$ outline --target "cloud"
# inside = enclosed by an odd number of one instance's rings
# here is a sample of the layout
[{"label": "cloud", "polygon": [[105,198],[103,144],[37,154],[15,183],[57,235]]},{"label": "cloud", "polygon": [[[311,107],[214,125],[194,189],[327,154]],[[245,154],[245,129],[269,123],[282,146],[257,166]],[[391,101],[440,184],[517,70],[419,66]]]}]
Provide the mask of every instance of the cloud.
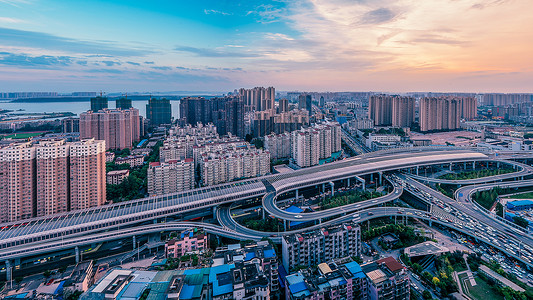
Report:
[{"label": "cloud", "polygon": [[2,42],[2,46],[29,47],[34,48],[61,51],[82,54],[111,55],[116,56],[145,56],[152,51],[120,46],[111,41],[86,41],[58,36],[41,32],[29,31],[6,28],[0,27],[0,39]]},{"label": "cloud", "polygon": [[213,14],[217,14],[227,16],[232,14],[230,13],[226,13],[228,12],[221,11],[210,9],[204,9],[204,13],[207,15]]},{"label": "cloud", "polygon": [[131,64],[129,65],[140,66],[140,63],[128,61],[125,63]]},{"label": "cloud", "polygon": [[186,46],[180,46],[175,48],[176,51],[182,52],[186,52],[194,54],[201,57],[242,57],[240,58],[249,57],[255,57],[259,56],[258,54],[242,51],[243,52],[229,51],[224,49],[210,48],[201,48]]},{"label": "cloud", "polygon": [[155,69],[160,70],[172,70],[172,67],[166,66],[154,66],[151,68]]},{"label": "cloud", "polygon": [[279,21],[284,16],[283,9],[274,6],[270,4],[262,4],[258,6],[255,9],[248,12],[247,15],[254,15],[258,16],[257,22],[265,24],[267,24]]},{"label": "cloud", "polygon": [[0,64],[5,65],[17,66],[22,67],[32,67],[43,68],[56,67],[60,66],[62,67],[71,65],[73,62],[73,58],[68,56],[53,56],[47,55],[35,56],[31,56],[24,54],[18,54],[6,52],[0,52]]},{"label": "cloud", "polygon": [[19,19],[8,17],[0,17],[0,23],[5,23],[14,24],[21,23],[25,23],[26,21]]},{"label": "cloud", "polygon": [[387,8],[379,8],[368,12],[364,14],[361,21],[365,24],[380,24],[393,20],[396,16],[396,14],[391,10]]},{"label": "cloud", "polygon": [[150,65],[153,65],[155,63],[152,61],[147,61],[143,63]]},{"label": "cloud", "polygon": [[120,62],[112,61],[102,61],[102,64],[103,62],[106,66],[110,67],[116,65],[121,65],[121,63]]}]

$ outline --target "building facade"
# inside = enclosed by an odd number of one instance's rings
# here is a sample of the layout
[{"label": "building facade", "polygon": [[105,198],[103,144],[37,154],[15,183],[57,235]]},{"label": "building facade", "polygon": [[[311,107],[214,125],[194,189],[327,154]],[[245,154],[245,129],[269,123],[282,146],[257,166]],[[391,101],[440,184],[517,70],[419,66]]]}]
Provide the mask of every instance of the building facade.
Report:
[{"label": "building facade", "polygon": [[361,234],[359,225],[356,223],[347,223],[342,225],[332,226],[327,227],[317,230],[294,234],[284,236],[282,239],[282,249],[283,265],[286,271],[289,272],[300,266],[309,267],[341,257],[358,257],[361,252]]},{"label": "building facade", "polygon": [[163,124],[171,124],[172,120],[172,113],[170,100],[163,98],[162,99],[150,98],[146,107],[146,116],[150,121],[151,126],[159,126]]},{"label": "building facade", "polygon": [[183,160],[170,160],[165,163],[155,162],[150,163],[147,173],[148,189],[148,193],[152,196],[179,192],[192,189],[194,188],[195,182],[194,178],[195,174],[194,169],[195,171],[194,163],[192,158],[188,158]]},{"label": "building facade", "polygon": [[119,149],[132,148],[134,142],[140,141],[140,122],[139,111],[134,108],[124,110],[120,109],[111,110],[107,109],[96,111],[90,111],[80,114],[80,138],[84,139],[89,138],[93,138],[106,141],[106,145],[107,149]]},{"label": "building facade", "polygon": [[176,238],[173,238],[167,241],[165,245],[165,253],[166,257],[178,258],[184,255],[189,252],[199,251],[201,252],[207,249],[207,234],[204,232],[195,228],[180,232]]},{"label": "building facade", "polygon": [[3,187],[0,191],[0,197],[5,200],[0,201],[0,222],[7,222],[59,213],[80,208],[84,208],[102,205],[105,201],[105,141],[89,140],[68,143],[63,140],[42,140],[37,143],[28,142],[24,143],[14,143],[0,148],[0,183]]}]

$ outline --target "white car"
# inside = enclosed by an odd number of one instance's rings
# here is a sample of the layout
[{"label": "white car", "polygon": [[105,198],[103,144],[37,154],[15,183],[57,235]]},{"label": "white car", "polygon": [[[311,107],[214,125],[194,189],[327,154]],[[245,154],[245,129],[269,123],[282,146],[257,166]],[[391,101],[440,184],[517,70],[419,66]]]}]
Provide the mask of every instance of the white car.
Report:
[{"label": "white car", "polygon": [[296,215],[295,218],[302,218],[302,215]]}]

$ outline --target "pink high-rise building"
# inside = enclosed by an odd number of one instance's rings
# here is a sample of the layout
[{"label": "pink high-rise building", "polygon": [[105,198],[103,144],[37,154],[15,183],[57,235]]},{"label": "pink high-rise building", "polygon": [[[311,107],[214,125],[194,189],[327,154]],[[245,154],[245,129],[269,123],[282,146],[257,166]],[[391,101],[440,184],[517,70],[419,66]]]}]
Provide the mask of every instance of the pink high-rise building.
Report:
[{"label": "pink high-rise building", "polygon": [[106,184],[105,161],[105,141],[92,139],[89,139],[76,142],[70,144],[70,210],[83,209],[104,204],[106,200]]},{"label": "pink high-rise building", "polygon": [[36,153],[36,188],[36,216],[43,216],[68,211],[69,189],[69,144],[62,140],[41,141],[35,145]]},{"label": "pink high-rise building", "polygon": [[35,186],[35,149],[29,141],[25,143],[16,143],[0,148],[0,222],[8,222],[20,220],[34,216],[36,191]]},{"label": "pink high-rise building", "polygon": [[131,108],[126,110],[116,109],[104,109],[97,112],[90,111],[80,114],[80,138],[94,138],[100,140],[105,140],[107,149],[117,149],[132,148],[133,143],[140,140],[140,122],[138,109]]}]

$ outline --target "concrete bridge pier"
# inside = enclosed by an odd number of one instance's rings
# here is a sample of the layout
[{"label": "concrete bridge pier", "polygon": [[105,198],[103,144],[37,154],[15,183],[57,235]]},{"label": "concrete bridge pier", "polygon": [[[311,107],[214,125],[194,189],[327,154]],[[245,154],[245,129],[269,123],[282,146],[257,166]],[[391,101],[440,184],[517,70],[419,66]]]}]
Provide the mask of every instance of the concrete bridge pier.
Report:
[{"label": "concrete bridge pier", "polygon": [[419,173],[419,166],[416,166],[416,174],[418,177]]},{"label": "concrete bridge pier", "polygon": [[295,191],[295,198],[297,201],[299,197],[299,193],[297,188]]},{"label": "concrete bridge pier", "polygon": [[472,169],[474,172],[476,163],[474,160],[472,163]]},{"label": "concrete bridge pier", "polygon": [[12,289],[12,284],[13,276],[12,271],[13,273],[13,268],[12,264],[10,260],[6,260],[5,262],[6,268],[6,281],[11,283],[11,287]]},{"label": "concrete bridge pier", "polygon": [[347,178],[347,187],[350,187],[350,178]]},{"label": "concrete bridge pier", "polygon": [[366,190],[366,183],[365,179],[362,178],[358,176],[355,177],[355,178],[362,183],[363,190]]},{"label": "concrete bridge pier", "polygon": [[382,185],[382,180],[383,174],[380,170],[380,172],[378,172],[379,178],[379,184]]},{"label": "concrete bridge pier", "polygon": [[331,180],[329,183],[329,184],[331,187],[331,196],[334,196],[334,184]]},{"label": "concrete bridge pier", "polygon": [[132,238],[133,242],[133,250],[137,249],[136,248],[136,237],[135,234]]},{"label": "concrete bridge pier", "polygon": [[452,171],[453,165],[451,162],[449,165],[449,171]]},{"label": "concrete bridge pier", "polygon": [[75,259],[76,263],[79,263],[80,261],[80,253],[79,248],[77,245],[75,248]]}]

